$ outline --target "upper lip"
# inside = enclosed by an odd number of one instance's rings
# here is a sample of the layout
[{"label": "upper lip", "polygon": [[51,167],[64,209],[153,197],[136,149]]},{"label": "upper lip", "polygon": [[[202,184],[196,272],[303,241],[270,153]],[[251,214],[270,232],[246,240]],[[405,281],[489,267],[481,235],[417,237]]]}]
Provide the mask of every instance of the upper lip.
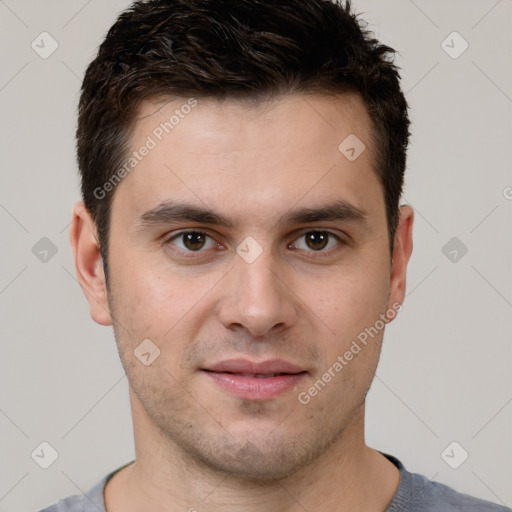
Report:
[{"label": "upper lip", "polygon": [[289,362],[279,359],[268,360],[259,362],[256,362],[245,359],[232,359],[228,360],[225,360],[213,365],[204,368],[204,370],[219,372],[221,372],[255,374],[264,374],[281,373],[294,374],[304,372],[305,370]]}]

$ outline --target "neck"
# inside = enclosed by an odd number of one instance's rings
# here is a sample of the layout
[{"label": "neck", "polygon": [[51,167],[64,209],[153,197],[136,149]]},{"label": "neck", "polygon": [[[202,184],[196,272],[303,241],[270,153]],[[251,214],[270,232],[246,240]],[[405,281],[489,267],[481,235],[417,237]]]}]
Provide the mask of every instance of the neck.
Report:
[{"label": "neck", "polygon": [[166,438],[153,426],[142,407],[132,394],[132,410],[134,422],[136,461],[114,475],[105,488],[105,499],[107,512],[128,512],[146,510],[161,512],[189,511],[212,512],[220,510],[224,512],[291,512],[306,510],[346,512],[354,510],[385,511],[399,484],[399,473],[396,467],[382,455],[366,446],[364,440],[364,404],[354,416],[335,442],[320,456],[288,477],[273,481],[250,480],[213,470],[192,457]]}]

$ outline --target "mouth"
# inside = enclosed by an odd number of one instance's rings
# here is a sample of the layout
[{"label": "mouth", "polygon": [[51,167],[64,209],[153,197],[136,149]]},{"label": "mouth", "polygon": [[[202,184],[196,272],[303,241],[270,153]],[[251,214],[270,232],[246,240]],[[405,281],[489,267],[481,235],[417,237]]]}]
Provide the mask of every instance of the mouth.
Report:
[{"label": "mouth", "polygon": [[280,360],[270,360],[259,363],[243,360],[227,360],[202,370],[218,387],[232,395],[242,399],[263,401],[278,397],[293,388],[306,376],[308,372],[293,364]]},{"label": "mouth", "polygon": [[[267,374],[255,373],[248,373],[226,372],[213,372],[210,370],[203,370],[205,371],[215,373],[223,373],[227,375],[232,375],[240,377],[261,379],[270,378],[281,376],[292,375],[296,375],[298,374],[282,373],[271,373]],[[304,372],[300,372],[298,373],[302,373]]]}]

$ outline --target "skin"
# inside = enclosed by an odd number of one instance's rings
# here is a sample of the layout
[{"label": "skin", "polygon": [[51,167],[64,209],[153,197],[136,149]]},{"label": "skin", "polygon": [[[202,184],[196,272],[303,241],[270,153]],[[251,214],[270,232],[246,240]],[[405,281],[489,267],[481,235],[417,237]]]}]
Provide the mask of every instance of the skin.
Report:
[{"label": "skin", "polygon": [[[413,209],[402,205],[391,259],[383,190],[374,169],[369,117],[361,98],[353,92],[335,96],[294,94],[263,102],[201,100],[116,188],[113,196],[109,253],[110,283],[107,291],[94,223],[81,202],[74,207],[71,237],[77,274],[96,323],[113,326],[120,356],[129,380],[137,460],[116,474],[105,487],[107,511],[242,511],[261,512],[385,510],[399,485],[399,471],[378,452],[366,446],[364,438],[364,403],[380,356],[383,328],[307,405],[299,402],[297,394],[308,390],[350,347],[356,336],[404,301],[407,265],[412,249]],[[244,358],[259,361],[278,358],[292,362],[308,372],[294,388],[270,400],[256,401],[237,398],[213,383],[201,368],[229,358]],[[183,219],[142,226],[140,216],[169,200],[217,212],[231,221],[231,227]],[[187,102],[184,98],[165,103],[150,100],[142,103],[130,143],[134,150],[142,146],[154,129]],[[301,208],[316,209],[340,199],[366,212],[363,222],[340,219],[296,223],[282,221],[291,212]],[[337,148],[349,134],[355,134],[367,147],[355,161],[349,161]],[[133,354],[143,339],[151,339],[161,355],[146,367]],[[179,230],[198,230],[208,235],[201,251],[188,251]],[[254,262],[248,264],[235,250],[250,235],[263,250]],[[307,245],[306,232],[323,231],[329,245]]]}]

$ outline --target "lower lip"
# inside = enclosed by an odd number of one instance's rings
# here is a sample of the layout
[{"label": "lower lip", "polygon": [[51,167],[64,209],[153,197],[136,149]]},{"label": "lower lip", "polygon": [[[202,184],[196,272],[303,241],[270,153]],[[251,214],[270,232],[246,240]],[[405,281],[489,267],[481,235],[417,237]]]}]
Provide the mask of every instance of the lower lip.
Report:
[{"label": "lower lip", "polygon": [[246,377],[239,374],[235,374],[219,372],[206,371],[204,372],[221,387],[239,398],[254,400],[264,400],[273,398],[293,388],[306,375],[306,371],[296,374],[288,374],[265,378]]}]

